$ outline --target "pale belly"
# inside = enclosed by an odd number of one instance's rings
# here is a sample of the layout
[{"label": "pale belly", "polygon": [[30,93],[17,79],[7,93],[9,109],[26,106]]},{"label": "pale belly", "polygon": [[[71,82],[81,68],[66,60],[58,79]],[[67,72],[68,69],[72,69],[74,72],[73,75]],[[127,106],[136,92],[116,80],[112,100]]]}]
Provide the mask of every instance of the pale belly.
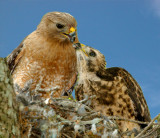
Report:
[{"label": "pale belly", "polygon": [[[38,61],[28,63],[28,59],[24,59],[24,61],[20,63],[20,64],[16,69],[13,74],[13,80],[14,84],[18,84],[21,88],[23,88],[27,82],[31,80],[33,81],[31,85],[31,90],[34,90],[41,79],[41,82],[40,87],[44,89],[48,89],[56,87],[59,87],[59,89],[54,92],[53,97],[58,97],[62,95],[68,88],[69,83],[75,73],[75,71],[76,65],[72,64],[64,64],[61,62],[56,61],[52,63],[49,64],[42,61],[43,62],[36,62]],[[50,97],[50,92],[41,92],[43,97],[48,98]]]}]

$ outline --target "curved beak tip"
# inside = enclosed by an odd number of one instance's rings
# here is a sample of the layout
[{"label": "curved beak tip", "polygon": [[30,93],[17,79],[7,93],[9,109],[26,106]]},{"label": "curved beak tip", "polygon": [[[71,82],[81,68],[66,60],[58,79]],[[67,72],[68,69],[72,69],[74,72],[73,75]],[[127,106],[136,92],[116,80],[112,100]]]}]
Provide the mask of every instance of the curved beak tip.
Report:
[{"label": "curved beak tip", "polygon": [[73,43],[73,47],[77,50],[81,50],[88,58],[88,55],[84,49],[82,47],[86,46],[80,43],[75,43],[74,45]]},{"label": "curved beak tip", "polygon": [[70,33],[69,32],[70,40],[72,43],[75,41],[76,37],[76,32],[75,31]]},{"label": "curved beak tip", "polygon": [[73,45],[73,46],[76,50],[81,49],[81,44],[80,43],[76,43],[74,44]]}]

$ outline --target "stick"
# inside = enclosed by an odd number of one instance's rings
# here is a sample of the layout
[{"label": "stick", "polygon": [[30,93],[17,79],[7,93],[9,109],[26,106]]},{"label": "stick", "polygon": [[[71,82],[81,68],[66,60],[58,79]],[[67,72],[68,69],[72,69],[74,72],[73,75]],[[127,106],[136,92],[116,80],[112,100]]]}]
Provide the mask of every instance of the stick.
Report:
[{"label": "stick", "polygon": [[[150,122],[145,122],[133,120],[120,117],[114,116],[108,116],[108,119],[113,119],[118,120],[127,121],[140,124],[144,124],[148,125]],[[160,125],[159,123],[157,123],[153,122],[154,125]]]},{"label": "stick", "polygon": [[142,130],[144,131],[140,131],[142,132],[138,134],[135,138],[140,138],[149,128],[153,125],[155,120],[160,116],[160,114],[159,114],[148,124],[149,125]]}]

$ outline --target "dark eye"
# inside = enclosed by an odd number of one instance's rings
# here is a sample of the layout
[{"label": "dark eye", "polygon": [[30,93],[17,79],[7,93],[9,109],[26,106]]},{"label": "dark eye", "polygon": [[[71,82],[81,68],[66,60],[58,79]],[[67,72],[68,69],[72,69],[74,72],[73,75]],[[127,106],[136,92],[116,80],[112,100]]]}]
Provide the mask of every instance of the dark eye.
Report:
[{"label": "dark eye", "polygon": [[65,26],[63,25],[58,23],[57,25],[56,23],[57,28],[61,29]]},{"label": "dark eye", "polygon": [[97,54],[93,51],[89,53],[90,56],[95,57],[96,55]]}]

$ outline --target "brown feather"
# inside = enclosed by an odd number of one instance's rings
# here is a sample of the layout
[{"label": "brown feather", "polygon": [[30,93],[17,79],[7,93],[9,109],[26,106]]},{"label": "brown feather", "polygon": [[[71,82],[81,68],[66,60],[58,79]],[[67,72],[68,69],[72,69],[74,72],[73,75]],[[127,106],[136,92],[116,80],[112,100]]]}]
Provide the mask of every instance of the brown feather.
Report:
[{"label": "brown feather", "polygon": [[22,55],[17,58],[17,57],[21,51],[23,47],[23,40],[18,47],[12,51],[12,53],[7,56],[7,63],[11,72],[11,75],[18,64],[20,59],[21,59]]},{"label": "brown feather", "polygon": [[[147,122],[151,120],[150,115],[150,113],[147,104],[140,87],[136,81],[131,75],[131,74],[124,69],[123,68],[115,67],[109,68],[107,69],[103,66],[105,62],[105,59],[103,55],[97,50],[87,46],[82,47],[86,54],[80,50],[77,50],[77,57],[78,61],[77,61],[79,77],[78,78],[77,87],[76,85],[75,93],[77,100],[82,100],[85,96],[86,95],[90,96],[92,95],[96,95],[96,98],[92,100],[92,104],[91,105],[95,111],[99,111],[103,114],[109,116],[118,116],[140,121],[147,121]],[[118,121],[118,123],[122,131],[124,131],[128,128],[130,131],[134,128],[140,129],[138,128],[143,127],[145,127],[130,122]],[[90,56],[90,51],[94,51],[96,53],[95,57]],[[85,55],[87,54],[88,56]]]},{"label": "brown feather", "polygon": [[[62,95],[66,91],[70,89],[75,82],[76,78],[77,70],[76,71],[77,62],[75,50],[72,45],[74,44],[69,40],[71,39],[63,34],[70,34],[70,28],[72,27],[76,29],[76,25],[77,25],[76,21],[73,16],[66,13],[56,12],[51,12],[44,15],[41,21],[36,30],[26,37],[22,42],[8,57],[8,63],[12,72],[13,79],[13,83],[19,85],[22,89],[28,81],[32,79],[33,83],[31,86],[31,90],[34,90],[37,84],[42,78],[41,88],[48,89],[46,88],[51,88],[57,86],[61,87],[53,94],[53,97],[58,97]],[[42,92],[42,98],[50,98],[50,92],[46,93],[47,92]],[[58,28],[56,24],[60,24],[64,25],[64,28]]]}]

